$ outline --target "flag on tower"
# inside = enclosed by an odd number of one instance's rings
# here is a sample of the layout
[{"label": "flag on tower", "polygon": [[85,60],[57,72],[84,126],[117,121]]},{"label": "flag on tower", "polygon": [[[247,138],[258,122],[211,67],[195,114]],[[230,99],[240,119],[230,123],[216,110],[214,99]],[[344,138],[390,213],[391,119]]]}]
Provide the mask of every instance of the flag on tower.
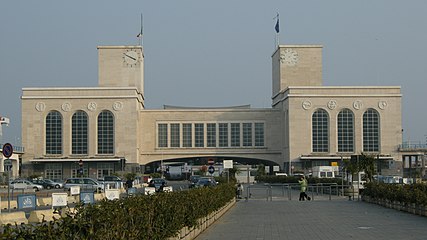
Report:
[{"label": "flag on tower", "polygon": [[279,15],[278,13],[276,17],[277,19],[277,23],[276,21],[275,29],[276,33],[279,33],[280,28],[279,27]]}]

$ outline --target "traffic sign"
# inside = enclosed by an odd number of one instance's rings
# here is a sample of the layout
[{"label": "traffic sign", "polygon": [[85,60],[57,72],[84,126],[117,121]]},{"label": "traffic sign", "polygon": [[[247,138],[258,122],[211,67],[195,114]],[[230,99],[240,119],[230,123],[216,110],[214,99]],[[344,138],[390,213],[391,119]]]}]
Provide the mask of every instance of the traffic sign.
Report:
[{"label": "traffic sign", "polygon": [[214,165],[213,167],[212,165],[208,167],[208,172],[211,174],[213,174],[215,171]]},{"label": "traffic sign", "polygon": [[5,143],[3,146],[2,150],[4,157],[9,158],[12,156],[13,152],[13,146],[9,143]]}]

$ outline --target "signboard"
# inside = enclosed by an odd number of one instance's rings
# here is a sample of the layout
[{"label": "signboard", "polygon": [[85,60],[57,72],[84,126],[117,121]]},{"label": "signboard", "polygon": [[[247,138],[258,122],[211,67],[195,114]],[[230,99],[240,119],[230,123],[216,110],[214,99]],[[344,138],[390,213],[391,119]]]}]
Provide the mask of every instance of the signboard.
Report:
[{"label": "signboard", "polygon": [[224,169],[232,169],[233,167],[233,160],[223,160],[223,165]]},{"label": "signboard", "polygon": [[34,194],[24,194],[22,195],[18,195],[17,197],[18,209],[36,209],[36,195]]},{"label": "signboard", "polygon": [[6,158],[10,158],[12,156],[13,152],[13,146],[9,143],[5,143],[2,148],[2,152],[4,157]]},{"label": "signboard", "polygon": [[214,165],[213,167],[212,165],[208,167],[208,172],[211,174],[213,174],[215,171]]},{"label": "signboard", "polygon": [[52,207],[63,207],[67,206],[68,201],[68,197],[67,193],[52,193]]},{"label": "signboard", "polygon": [[280,167],[278,166],[273,166],[273,172],[277,172],[280,171]]},{"label": "signboard", "polygon": [[270,166],[265,166],[265,173],[270,173]]},{"label": "signboard", "polygon": [[93,204],[94,202],[94,192],[81,192],[80,195],[80,202],[84,203],[85,204]]},{"label": "signboard", "polygon": [[120,195],[119,189],[106,189],[105,191],[105,195],[108,200],[112,200],[119,199],[119,193]]},{"label": "signboard", "polygon": [[136,188],[134,187],[130,188],[128,188],[127,191],[128,194],[132,195],[136,194]]},{"label": "signboard", "polygon": [[79,195],[80,193],[80,186],[71,186],[70,189],[70,195]]}]

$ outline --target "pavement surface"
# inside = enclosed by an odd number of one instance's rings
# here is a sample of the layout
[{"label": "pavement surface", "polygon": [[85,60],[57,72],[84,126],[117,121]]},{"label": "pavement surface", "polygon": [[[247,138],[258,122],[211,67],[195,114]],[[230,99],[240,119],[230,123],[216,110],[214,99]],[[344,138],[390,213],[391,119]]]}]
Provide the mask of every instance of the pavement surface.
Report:
[{"label": "pavement surface", "polygon": [[427,217],[415,215],[356,200],[350,201],[346,198],[334,196],[329,201],[329,195],[315,196],[314,201],[298,201],[297,191],[292,191],[292,201],[287,197],[274,196],[267,201],[262,194],[250,198],[246,200],[239,200],[234,207],[225,214],[205,231],[196,238],[196,240],[237,239],[272,240],[284,240],[288,239],[297,240],[343,240],[347,239],[374,240],[386,239],[391,240],[427,240]]}]

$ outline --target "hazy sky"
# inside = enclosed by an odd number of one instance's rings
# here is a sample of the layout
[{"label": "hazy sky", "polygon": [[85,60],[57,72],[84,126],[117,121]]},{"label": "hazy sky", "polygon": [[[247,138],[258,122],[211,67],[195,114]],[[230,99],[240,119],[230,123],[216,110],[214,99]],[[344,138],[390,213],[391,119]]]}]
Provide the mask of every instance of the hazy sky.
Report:
[{"label": "hazy sky", "polygon": [[105,1],[86,0],[60,1],[41,1],[1,0],[0,5],[0,114],[11,119],[10,127],[3,127],[3,142],[19,143],[21,136],[21,89],[25,87],[97,87],[97,45],[134,45],[138,43],[136,36],[140,28],[140,13],[144,15],[145,82],[145,102],[148,109],[160,108],[164,105],[197,106],[225,106],[250,104],[254,107],[271,107],[271,57],[275,42],[274,20],[277,10],[280,14],[280,44],[323,44],[323,81],[325,86],[360,86],[364,85],[385,86],[402,86],[402,117],[405,140],[425,142],[427,131],[426,121],[427,67],[427,0],[359,0],[355,1],[331,0],[288,0],[235,0]]}]

